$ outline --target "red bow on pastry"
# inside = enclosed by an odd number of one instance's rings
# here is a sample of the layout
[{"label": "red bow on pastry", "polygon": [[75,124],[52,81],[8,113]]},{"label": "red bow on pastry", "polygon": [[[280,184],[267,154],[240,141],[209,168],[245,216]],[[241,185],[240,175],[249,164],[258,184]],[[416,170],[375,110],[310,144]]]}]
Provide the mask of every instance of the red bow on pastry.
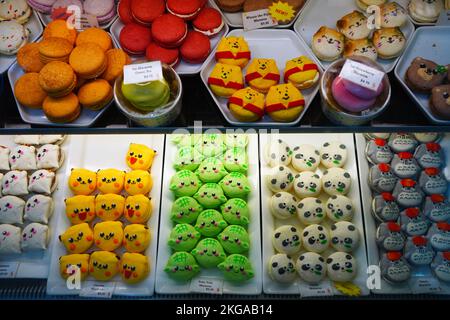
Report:
[{"label": "red bow on pastry", "polygon": [[244,105],[243,99],[235,97],[230,97],[228,103],[231,104],[235,104],[241,107],[246,110],[250,111],[256,114],[260,117],[263,117],[264,115],[264,110],[263,110],[259,108],[255,105],[251,103],[246,104]]},{"label": "red bow on pastry", "polygon": [[298,100],[289,102],[288,106],[283,105],[285,104],[279,103],[268,105],[266,105],[266,108],[267,112],[274,112],[282,110],[290,109],[291,108],[300,107],[305,105],[305,100],[304,99]]},{"label": "red bow on pastry", "polygon": [[249,51],[243,52],[239,52],[235,54],[234,54],[230,51],[224,51],[220,52],[216,52],[215,56],[216,58],[216,60],[223,59],[251,59],[251,54]]},{"label": "red bow on pastry", "polygon": [[427,150],[432,152],[436,152],[440,151],[441,147],[438,143],[427,143],[426,146]]},{"label": "red bow on pastry", "polygon": [[208,79],[208,84],[212,85],[216,85],[221,87],[239,90],[240,89],[244,88],[243,84],[231,81],[230,80],[227,84],[223,79],[214,78],[210,77]]},{"label": "red bow on pastry", "polygon": [[279,82],[280,78],[280,75],[275,73],[269,73],[264,76],[263,76],[258,72],[254,72],[247,74],[245,77],[246,82],[248,83],[253,80],[261,78],[264,80],[272,80],[278,82]]},{"label": "red bow on pastry", "polygon": [[301,68],[298,66],[297,66],[286,71],[285,70],[284,78],[284,82],[286,83],[288,82],[288,78],[292,75],[299,72],[310,71],[314,70],[317,71],[319,70],[317,65],[315,64],[304,64],[303,68]]}]

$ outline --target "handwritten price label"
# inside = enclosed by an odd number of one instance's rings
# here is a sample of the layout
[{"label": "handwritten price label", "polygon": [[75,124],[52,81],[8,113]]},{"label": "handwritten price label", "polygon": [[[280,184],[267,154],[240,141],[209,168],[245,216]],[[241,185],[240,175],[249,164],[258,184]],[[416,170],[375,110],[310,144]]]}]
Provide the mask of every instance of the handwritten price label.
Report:
[{"label": "handwritten price label", "polygon": [[326,280],[325,280],[320,283],[316,285],[306,284],[308,283],[303,283],[299,284],[299,290],[302,297],[316,297],[331,296],[333,295],[333,291],[332,286],[330,281]]},{"label": "handwritten price label", "polygon": [[258,10],[249,12],[245,12],[242,14],[243,20],[244,30],[252,30],[269,27],[278,25],[278,23],[269,13],[269,9]]},{"label": "handwritten price label", "polygon": [[7,262],[9,263],[0,262],[0,279],[8,279],[15,278],[16,276],[19,264],[20,263],[14,262]]},{"label": "handwritten price label", "polygon": [[192,280],[190,284],[190,291],[192,292],[199,293],[214,294],[219,295],[223,294],[223,280],[216,279],[210,278],[199,278]]},{"label": "handwritten price label", "polygon": [[124,66],[124,84],[132,84],[143,83],[151,81],[162,80],[163,78],[162,66],[160,61],[149,62],[140,64],[136,64],[128,65]]},{"label": "handwritten price label", "polygon": [[373,91],[376,91],[379,87],[384,77],[385,73],[376,69],[355,61],[348,59],[345,63],[340,73],[340,77]]},{"label": "handwritten price label", "polygon": [[434,293],[438,293],[442,291],[442,289],[439,282],[436,278],[430,277],[414,277],[410,279],[409,285],[413,294],[422,294],[426,293],[430,294]]},{"label": "handwritten price label", "polygon": [[115,284],[114,282],[108,283],[110,282],[101,283],[93,281],[89,281],[84,284],[82,289],[80,292],[80,297],[94,298],[111,299],[114,291],[115,289]]}]

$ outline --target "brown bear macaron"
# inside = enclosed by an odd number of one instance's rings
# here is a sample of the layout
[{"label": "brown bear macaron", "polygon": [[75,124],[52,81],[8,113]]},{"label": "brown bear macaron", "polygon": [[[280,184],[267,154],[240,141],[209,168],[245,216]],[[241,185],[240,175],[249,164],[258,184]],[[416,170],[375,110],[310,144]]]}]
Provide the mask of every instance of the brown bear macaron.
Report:
[{"label": "brown bear macaron", "polygon": [[450,119],[450,84],[446,84],[444,85],[440,85],[433,88],[430,100],[430,107],[433,113],[445,119]]},{"label": "brown bear macaron", "polygon": [[435,87],[442,84],[447,77],[447,69],[445,66],[441,66],[432,61],[417,57],[413,61],[407,71],[405,79],[408,86],[411,90],[421,92],[428,93]]}]

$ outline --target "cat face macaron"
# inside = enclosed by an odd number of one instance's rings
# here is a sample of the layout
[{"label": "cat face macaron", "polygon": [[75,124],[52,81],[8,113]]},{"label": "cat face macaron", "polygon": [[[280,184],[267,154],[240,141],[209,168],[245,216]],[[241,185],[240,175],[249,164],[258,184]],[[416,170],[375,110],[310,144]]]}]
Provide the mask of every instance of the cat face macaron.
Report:
[{"label": "cat face macaron", "polygon": [[373,35],[373,42],[376,48],[379,57],[383,59],[392,59],[399,56],[403,51],[405,47],[406,43],[406,39],[404,35],[400,29],[395,27],[396,28],[385,28],[376,30]]},{"label": "cat face macaron", "polygon": [[364,14],[356,10],[344,16],[339,20],[338,20],[336,25],[339,32],[340,32],[347,38],[351,40],[355,40],[364,39],[368,37],[371,31],[368,27],[368,21]]},{"label": "cat face macaron", "polygon": [[358,56],[365,57],[373,61],[376,61],[378,57],[377,51],[371,40],[364,38],[365,39],[353,40],[349,40],[345,42],[344,53],[344,57],[346,58],[354,56]]},{"label": "cat face macaron", "polygon": [[344,35],[337,31],[329,28],[323,25],[313,36],[312,43],[312,49],[317,56],[322,60],[327,61],[333,61],[339,58],[342,53],[344,49],[344,42],[345,38]]},{"label": "cat face macaron", "polygon": [[380,6],[381,12],[381,28],[390,28],[399,27],[403,26],[406,22],[408,18],[407,12],[402,6],[395,2],[391,2],[389,3],[385,3]]}]

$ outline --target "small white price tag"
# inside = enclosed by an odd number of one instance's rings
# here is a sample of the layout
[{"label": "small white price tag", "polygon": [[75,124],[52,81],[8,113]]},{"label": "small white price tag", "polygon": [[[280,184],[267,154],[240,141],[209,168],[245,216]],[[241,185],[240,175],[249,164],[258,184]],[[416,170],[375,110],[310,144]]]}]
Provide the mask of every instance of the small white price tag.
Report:
[{"label": "small white price tag", "polygon": [[152,62],[148,62],[140,64],[133,64],[124,66],[124,84],[134,84],[141,83],[158,80],[162,80],[163,78],[162,66],[160,61],[154,61]]},{"label": "small white price tag", "polygon": [[361,63],[348,59],[345,63],[340,73],[340,77],[366,88],[370,90],[376,91],[380,85],[384,77],[385,73]]},{"label": "small white price tag", "polygon": [[243,26],[244,30],[251,30],[270,27],[278,25],[278,23],[269,13],[269,9],[255,10],[257,11],[246,12],[242,13],[243,22]]},{"label": "small white price tag", "polygon": [[5,279],[9,278],[9,279],[17,277],[16,276],[19,264],[18,262],[0,262],[0,277],[1,279]]},{"label": "small white price tag", "polygon": [[85,29],[96,27],[94,28],[99,28],[99,24],[97,19],[96,16],[91,15],[87,14],[81,14],[81,16],[77,17],[76,18],[76,25],[78,30],[87,30]]},{"label": "small white price tag", "polygon": [[104,282],[86,281],[88,282],[84,283],[79,295],[81,296],[79,297],[96,298],[111,299],[116,286],[115,282],[108,282],[102,283]]},{"label": "small white price tag", "polygon": [[438,293],[442,291],[442,289],[439,282],[436,278],[432,277],[425,277],[419,276],[421,277],[412,277],[409,282],[409,285],[411,290],[413,294],[423,294],[427,293],[429,294]]},{"label": "small white price tag", "polygon": [[190,284],[190,290],[191,292],[200,293],[212,294],[221,295],[223,294],[223,280],[211,278],[201,277],[199,278],[193,279]]},{"label": "small white price tag", "polygon": [[328,280],[323,280],[322,282],[316,285],[313,285],[302,282],[299,286],[299,290],[302,297],[313,297],[332,296],[333,294],[333,289],[330,281]]}]

